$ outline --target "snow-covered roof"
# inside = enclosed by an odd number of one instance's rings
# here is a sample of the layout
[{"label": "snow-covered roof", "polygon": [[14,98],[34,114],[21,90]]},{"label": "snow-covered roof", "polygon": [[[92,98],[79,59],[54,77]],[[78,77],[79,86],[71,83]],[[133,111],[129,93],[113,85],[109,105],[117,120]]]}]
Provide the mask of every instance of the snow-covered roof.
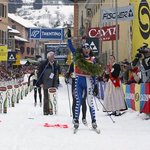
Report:
[{"label": "snow-covered roof", "polygon": [[7,26],[8,30],[9,33],[20,34],[20,32],[18,30],[14,29],[9,26],[8,27]]},{"label": "snow-covered roof", "polygon": [[34,28],[32,27],[36,28],[36,26],[28,20],[26,20],[21,17],[11,13],[8,13],[8,17],[18,23],[26,28]]},{"label": "snow-covered roof", "polygon": [[23,38],[18,36],[14,36],[15,40],[25,42],[29,42],[29,41]]}]

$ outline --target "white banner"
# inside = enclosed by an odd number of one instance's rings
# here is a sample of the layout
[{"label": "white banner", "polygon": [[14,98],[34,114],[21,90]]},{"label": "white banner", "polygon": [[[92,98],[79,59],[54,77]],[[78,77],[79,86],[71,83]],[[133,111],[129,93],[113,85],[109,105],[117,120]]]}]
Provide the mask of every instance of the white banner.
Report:
[{"label": "white banner", "polygon": [[[118,21],[128,21],[133,20],[134,16],[134,6],[132,5],[128,5],[130,6],[122,7],[118,7],[117,12],[117,17]],[[101,23],[115,22],[116,20],[116,9],[114,8],[107,9],[105,8],[106,9],[101,9]]]}]

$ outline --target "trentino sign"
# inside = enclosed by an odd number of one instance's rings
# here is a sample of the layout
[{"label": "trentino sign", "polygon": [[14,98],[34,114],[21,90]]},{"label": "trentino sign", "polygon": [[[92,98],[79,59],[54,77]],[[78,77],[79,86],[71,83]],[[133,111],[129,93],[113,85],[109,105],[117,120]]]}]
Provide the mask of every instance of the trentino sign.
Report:
[{"label": "trentino sign", "polygon": [[30,28],[29,31],[29,39],[34,39],[41,40],[39,39],[43,40],[41,39],[56,40],[64,40],[64,29],[60,28],[53,29],[45,28]]}]

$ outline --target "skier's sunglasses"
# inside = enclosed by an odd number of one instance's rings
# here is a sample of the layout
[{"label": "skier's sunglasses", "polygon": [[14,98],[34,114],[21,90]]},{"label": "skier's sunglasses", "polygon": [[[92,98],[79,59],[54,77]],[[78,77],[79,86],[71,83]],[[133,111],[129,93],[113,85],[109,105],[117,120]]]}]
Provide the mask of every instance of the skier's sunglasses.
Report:
[{"label": "skier's sunglasses", "polygon": [[90,49],[90,46],[89,45],[85,45],[81,48],[86,49]]}]

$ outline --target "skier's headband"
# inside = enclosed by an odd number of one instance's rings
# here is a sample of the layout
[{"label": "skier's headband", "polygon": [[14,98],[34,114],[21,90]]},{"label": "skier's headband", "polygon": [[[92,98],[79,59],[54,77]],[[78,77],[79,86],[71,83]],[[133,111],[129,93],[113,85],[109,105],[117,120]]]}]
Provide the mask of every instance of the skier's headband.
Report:
[{"label": "skier's headband", "polygon": [[90,49],[90,45],[87,43],[86,43],[81,47],[84,49]]}]

